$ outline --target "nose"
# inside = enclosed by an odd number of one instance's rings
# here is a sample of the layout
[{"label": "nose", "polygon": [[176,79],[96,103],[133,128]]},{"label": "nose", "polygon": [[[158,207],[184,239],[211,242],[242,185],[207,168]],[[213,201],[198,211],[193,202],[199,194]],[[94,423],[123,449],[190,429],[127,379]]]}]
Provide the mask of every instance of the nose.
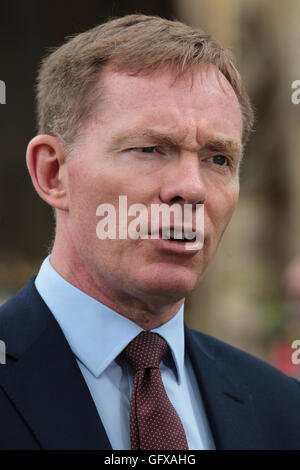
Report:
[{"label": "nose", "polygon": [[200,204],[204,203],[206,196],[205,182],[204,181],[200,170],[199,159],[197,154],[190,152],[186,152],[183,156],[183,153],[174,164],[172,168],[168,167],[166,176],[161,188],[160,194],[160,198],[162,202],[170,205],[175,203],[184,204]]}]

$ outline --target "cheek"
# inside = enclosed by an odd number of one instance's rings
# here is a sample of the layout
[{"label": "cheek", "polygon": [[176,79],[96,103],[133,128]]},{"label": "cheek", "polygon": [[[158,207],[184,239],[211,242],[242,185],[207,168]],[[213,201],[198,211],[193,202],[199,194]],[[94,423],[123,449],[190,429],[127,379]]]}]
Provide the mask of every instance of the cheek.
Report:
[{"label": "cheek", "polygon": [[72,162],[68,169],[68,188],[71,214],[80,212],[90,217],[96,215],[96,210],[99,204],[112,202],[112,194],[117,191],[114,190],[115,186],[113,179],[108,177],[105,173],[105,169],[101,168],[89,161],[88,156],[84,159],[79,158]]},{"label": "cheek", "polygon": [[208,223],[211,223],[216,234],[220,236],[222,235],[232,217],[239,195],[239,185],[240,184],[236,183],[227,188],[220,189],[214,192],[213,194],[207,202],[207,210],[206,214],[208,219]]},{"label": "cheek", "polygon": [[96,236],[96,212],[97,202],[96,187],[93,180],[88,172],[81,164],[73,163],[68,170],[68,190],[69,204],[68,225],[74,241],[76,240],[85,245],[87,241],[91,242]]}]

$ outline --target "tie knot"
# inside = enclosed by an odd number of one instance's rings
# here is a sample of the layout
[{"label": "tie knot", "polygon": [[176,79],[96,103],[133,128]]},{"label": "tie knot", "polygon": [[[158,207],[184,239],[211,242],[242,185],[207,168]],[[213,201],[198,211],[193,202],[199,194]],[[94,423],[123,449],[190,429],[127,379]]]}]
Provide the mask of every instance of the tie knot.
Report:
[{"label": "tie knot", "polygon": [[167,344],[163,338],[157,334],[152,332],[146,331],[142,331],[136,338],[130,342],[123,352],[123,355],[128,362],[132,365],[135,370],[143,369],[148,368],[154,368],[158,367],[163,357],[167,350]]}]

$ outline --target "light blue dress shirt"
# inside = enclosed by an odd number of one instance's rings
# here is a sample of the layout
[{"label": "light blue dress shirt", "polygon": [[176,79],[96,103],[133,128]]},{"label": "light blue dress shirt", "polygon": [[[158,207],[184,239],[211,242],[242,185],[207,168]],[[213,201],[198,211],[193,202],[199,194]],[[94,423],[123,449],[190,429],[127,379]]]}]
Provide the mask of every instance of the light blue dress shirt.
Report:
[{"label": "light blue dress shirt", "polygon": [[[113,449],[122,450],[130,449],[129,411],[133,378],[129,368],[118,361],[117,357],[130,341],[136,337],[143,329],[125,317],[117,313],[72,285],[56,272],[50,262],[50,255],[44,261],[36,278],[35,283],[37,290],[58,322],[75,356],[95,404],[111,445]],[[196,378],[189,359],[185,353],[184,338],[183,306],[172,319],[153,331],[159,333],[168,344],[171,352],[162,362],[160,368],[163,382],[168,396],[182,422],[190,449],[215,449],[213,439],[204,408]]]}]

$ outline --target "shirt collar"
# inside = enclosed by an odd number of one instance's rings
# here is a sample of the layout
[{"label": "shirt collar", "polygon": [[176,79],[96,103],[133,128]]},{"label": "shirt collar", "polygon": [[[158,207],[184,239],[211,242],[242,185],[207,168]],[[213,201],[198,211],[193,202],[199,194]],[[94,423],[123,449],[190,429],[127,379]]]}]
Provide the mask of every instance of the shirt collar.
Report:
[{"label": "shirt collar", "polygon": [[[35,281],[36,288],[58,322],[75,356],[85,365],[94,376],[98,377],[120,353],[127,345],[133,339],[143,330],[136,324],[83,292],[64,279],[52,266],[49,255],[42,264]],[[182,307],[173,318],[158,328],[151,330],[162,336],[169,345],[176,368],[178,383],[182,379],[184,363],[184,328],[183,319],[184,307]]]}]

